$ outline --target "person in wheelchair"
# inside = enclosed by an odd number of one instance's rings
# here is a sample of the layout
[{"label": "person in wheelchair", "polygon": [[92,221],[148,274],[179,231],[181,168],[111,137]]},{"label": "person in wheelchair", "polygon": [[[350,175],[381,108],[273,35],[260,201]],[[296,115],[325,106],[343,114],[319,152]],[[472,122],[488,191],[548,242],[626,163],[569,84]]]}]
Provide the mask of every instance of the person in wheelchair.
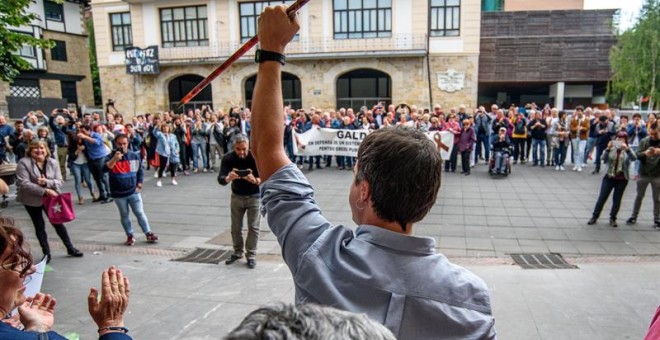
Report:
[{"label": "person in wheelchair", "polygon": [[508,160],[511,154],[511,145],[507,138],[506,132],[506,128],[499,128],[497,139],[494,140],[492,144],[491,149],[493,153],[494,163],[493,169],[494,173],[499,174],[507,174],[507,166]]}]

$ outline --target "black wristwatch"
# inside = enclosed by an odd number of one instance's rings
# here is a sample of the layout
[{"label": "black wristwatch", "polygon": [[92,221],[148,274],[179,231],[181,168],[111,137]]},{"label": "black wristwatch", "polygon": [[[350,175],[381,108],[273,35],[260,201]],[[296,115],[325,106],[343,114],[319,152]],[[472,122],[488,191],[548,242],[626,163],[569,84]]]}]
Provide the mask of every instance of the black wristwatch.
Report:
[{"label": "black wristwatch", "polygon": [[256,52],[255,57],[255,61],[256,63],[260,63],[266,61],[276,61],[280,63],[281,65],[285,65],[286,59],[284,55],[276,52],[273,52],[260,49],[257,49]]}]

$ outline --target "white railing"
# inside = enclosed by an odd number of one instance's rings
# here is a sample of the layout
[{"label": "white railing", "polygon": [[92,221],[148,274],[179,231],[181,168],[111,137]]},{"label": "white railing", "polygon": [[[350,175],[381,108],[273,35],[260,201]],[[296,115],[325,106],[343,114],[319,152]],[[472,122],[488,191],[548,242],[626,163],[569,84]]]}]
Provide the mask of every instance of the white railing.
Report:
[{"label": "white railing", "polygon": [[[313,38],[294,41],[287,46],[287,54],[290,58],[303,57],[307,55],[321,54],[338,55],[350,53],[375,52],[405,53],[413,51],[419,53],[425,52],[427,48],[427,39],[425,34],[398,34],[391,37],[383,38],[353,39]],[[220,41],[216,43],[212,41],[210,46],[165,48],[160,47],[160,62],[165,64],[169,63],[223,59],[228,57],[243,44]],[[245,55],[253,57],[255,48]]]}]

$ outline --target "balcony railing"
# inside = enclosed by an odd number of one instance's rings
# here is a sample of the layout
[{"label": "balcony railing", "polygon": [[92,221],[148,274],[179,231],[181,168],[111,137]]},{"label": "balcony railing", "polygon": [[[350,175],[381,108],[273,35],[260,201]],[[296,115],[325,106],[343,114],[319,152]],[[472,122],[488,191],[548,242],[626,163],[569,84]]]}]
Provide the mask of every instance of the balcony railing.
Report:
[{"label": "balcony railing", "polygon": [[[287,47],[287,59],[299,59],[323,57],[338,57],[350,55],[361,56],[371,56],[381,54],[406,56],[413,55],[422,55],[426,53],[427,47],[427,38],[425,34],[401,34],[386,38],[350,39],[316,38],[298,40],[290,43]],[[242,45],[238,43],[231,43],[227,41],[220,41],[216,43],[211,42],[211,46],[192,47],[160,48],[160,62],[164,64],[173,63],[213,61],[226,58]],[[246,58],[251,59],[254,55],[255,48],[246,53]]]}]

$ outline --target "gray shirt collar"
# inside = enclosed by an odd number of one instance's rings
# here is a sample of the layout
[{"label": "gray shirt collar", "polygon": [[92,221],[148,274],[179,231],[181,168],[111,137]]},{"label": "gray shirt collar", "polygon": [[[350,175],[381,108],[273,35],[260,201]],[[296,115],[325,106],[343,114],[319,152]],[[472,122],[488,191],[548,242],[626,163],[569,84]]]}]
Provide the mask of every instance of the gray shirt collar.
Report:
[{"label": "gray shirt collar", "polygon": [[421,237],[405,235],[372,225],[360,225],[356,230],[356,238],[360,239],[375,245],[409,253],[414,253],[418,254],[431,255],[435,254],[435,239],[427,237]]}]

